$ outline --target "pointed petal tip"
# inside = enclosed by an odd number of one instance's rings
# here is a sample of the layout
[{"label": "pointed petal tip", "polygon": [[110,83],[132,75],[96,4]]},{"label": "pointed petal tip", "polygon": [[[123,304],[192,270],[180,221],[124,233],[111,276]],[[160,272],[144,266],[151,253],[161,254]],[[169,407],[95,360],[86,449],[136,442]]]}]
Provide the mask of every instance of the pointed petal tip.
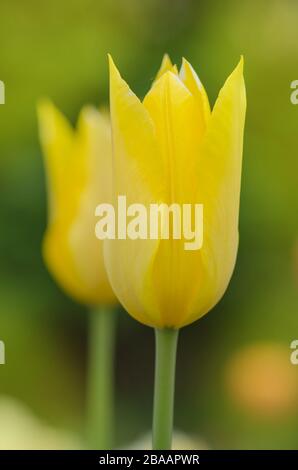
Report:
[{"label": "pointed petal tip", "polygon": [[244,57],[241,53],[239,61],[236,67],[236,70],[240,71],[238,72],[242,74],[243,74],[244,64]]},{"label": "pointed petal tip", "polygon": [[167,66],[172,67],[172,62],[170,57],[168,53],[164,53],[162,60],[161,66],[162,65],[169,65]]},{"label": "pointed petal tip", "polygon": [[190,73],[198,79],[200,83],[199,77],[198,77],[196,72],[190,62],[184,57],[182,57],[182,62],[179,74],[182,80],[184,79],[187,73]]},{"label": "pointed petal tip", "polygon": [[[175,91],[181,90],[185,94],[190,95],[190,92],[181,80],[179,76],[172,67],[171,69],[164,72],[160,78],[156,81],[154,86],[149,90],[148,95],[155,87],[159,87],[168,86],[171,88],[173,87],[177,90]],[[146,98],[145,96],[144,100],[144,102]]]},{"label": "pointed petal tip", "polygon": [[112,77],[116,79],[120,79],[122,78],[120,73],[111,55],[112,54],[108,54],[109,70],[110,78]]},{"label": "pointed petal tip", "polygon": [[109,69],[110,73],[116,69],[117,70],[116,66],[112,57],[110,53],[107,54],[108,60]]},{"label": "pointed petal tip", "polygon": [[176,64],[174,64],[171,69],[172,73],[175,73],[173,74],[178,75],[178,69]]},{"label": "pointed petal tip", "polygon": [[124,82],[125,84],[127,83],[123,80],[121,75],[111,55],[109,54],[108,53],[109,67],[109,73],[110,93],[110,98],[114,93],[116,89],[123,86]]},{"label": "pointed petal tip", "polygon": [[61,114],[59,110],[49,98],[43,97],[38,100],[36,105],[37,117],[38,125],[41,138],[44,138],[48,133],[48,129],[53,127],[57,116],[60,116]]},{"label": "pointed petal tip", "polygon": [[185,77],[187,68],[191,67],[190,66],[190,63],[187,61],[185,57],[182,57],[182,61],[181,66],[179,71],[179,75],[182,80]]},{"label": "pointed petal tip", "polygon": [[159,69],[155,77],[154,82],[158,81],[162,76],[163,74],[169,70],[173,69],[175,66],[173,65],[171,60],[168,54],[166,52],[163,56]]},{"label": "pointed petal tip", "polygon": [[109,53],[107,53],[107,56],[109,64],[114,63],[113,60],[112,55]]},{"label": "pointed petal tip", "polygon": [[172,69],[168,70],[161,76],[159,80],[162,81],[172,81],[174,79],[176,81],[178,80],[180,83],[179,77],[178,79],[176,72],[175,74],[175,69],[173,66]]},{"label": "pointed petal tip", "polygon": [[245,80],[244,79],[243,73],[244,65],[244,59],[242,54],[237,64],[230,74],[227,79],[227,81],[234,81],[236,80],[237,82]]},{"label": "pointed petal tip", "polygon": [[182,59],[182,67],[186,65],[190,65],[189,61],[183,56]]},{"label": "pointed petal tip", "polygon": [[56,108],[55,107],[53,103],[49,98],[45,97],[40,97],[42,98],[39,98],[36,104],[36,106],[38,117],[42,117],[43,116],[47,113],[52,111]]}]

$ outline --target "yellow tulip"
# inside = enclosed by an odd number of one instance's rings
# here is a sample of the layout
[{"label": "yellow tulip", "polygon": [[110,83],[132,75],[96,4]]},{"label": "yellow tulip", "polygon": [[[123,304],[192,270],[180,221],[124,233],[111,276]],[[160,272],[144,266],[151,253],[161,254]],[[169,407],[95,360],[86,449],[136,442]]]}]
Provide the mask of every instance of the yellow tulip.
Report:
[{"label": "yellow tulip", "polygon": [[109,200],[111,196],[111,139],[110,122],[108,116],[90,107],[86,107],[81,111],[78,122],[77,129],[73,129],[67,120],[52,103],[45,101],[39,104],[38,111],[41,143],[45,159],[45,165],[47,178],[49,211],[48,224],[43,243],[43,253],[45,261],[49,270],[57,281],[67,293],[75,299],[87,305],[94,305],[114,303],[115,297],[108,281],[103,261],[103,243],[95,237],[94,228],[95,224],[94,215],[95,208],[100,202]]},{"label": "yellow tulip", "polygon": [[204,205],[204,241],[201,250],[188,251],[184,249],[184,240],[168,239],[125,239],[105,240],[104,245],[106,267],[112,287],[121,303],[134,318],[147,325],[158,328],[180,328],[200,318],[218,302],[226,290],[234,268],[238,245],[238,221],[242,154],[246,101],[242,59],[227,80],[220,92],[212,111],[204,88],[190,63],[184,60],[179,74],[166,55],[156,79],[143,101],[139,100],[122,78],[110,57],[110,99],[113,147],[113,200],[119,195],[126,195],[127,204],[142,203],[147,207],[152,203],[199,203]]}]

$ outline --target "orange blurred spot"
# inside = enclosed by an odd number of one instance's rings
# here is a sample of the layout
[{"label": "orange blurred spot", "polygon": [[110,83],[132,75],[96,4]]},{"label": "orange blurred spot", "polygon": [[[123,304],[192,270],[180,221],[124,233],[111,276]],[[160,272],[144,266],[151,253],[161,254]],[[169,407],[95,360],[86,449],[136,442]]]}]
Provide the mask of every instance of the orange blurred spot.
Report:
[{"label": "orange blurred spot", "polygon": [[226,372],[226,380],[229,392],[233,400],[246,411],[267,417],[279,417],[298,407],[298,370],[290,363],[290,349],[282,345],[271,343],[261,343],[246,348],[234,355],[227,365]]}]

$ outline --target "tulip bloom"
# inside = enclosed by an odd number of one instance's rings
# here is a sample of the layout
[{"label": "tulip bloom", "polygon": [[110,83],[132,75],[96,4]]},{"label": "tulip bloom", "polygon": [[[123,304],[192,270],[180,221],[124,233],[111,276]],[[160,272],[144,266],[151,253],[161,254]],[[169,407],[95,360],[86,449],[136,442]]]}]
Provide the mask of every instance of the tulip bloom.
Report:
[{"label": "tulip bloom", "polygon": [[[180,73],[166,55],[156,79],[143,101],[139,100],[120,75],[110,58],[110,100],[113,141],[113,180],[114,202],[119,195],[126,195],[127,204],[141,204],[149,208],[154,203],[162,203],[170,207],[175,204],[204,204],[204,243],[199,250],[185,251],[185,240],[172,237],[168,239],[158,236],[154,239],[148,238],[105,240],[105,262],[111,284],[119,300],[134,318],[156,329],[156,357],[153,426],[153,449],[167,449],[171,447],[173,420],[175,367],[178,330],[203,316],[219,301],[226,289],[234,268],[238,244],[238,222],[243,136],[246,102],[242,59],[222,88],[212,111],[204,88],[191,65],[184,59]],[[165,226],[164,214],[161,214],[161,227]]]},{"label": "tulip bloom", "polygon": [[201,203],[204,207],[204,240],[202,248],[196,251],[184,250],[184,239],[109,240],[105,240],[105,261],[111,284],[119,300],[134,318],[147,325],[159,328],[168,327],[178,329],[200,318],[218,302],[226,290],[234,268],[238,244],[238,221],[243,135],[246,102],[242,59],[224,85],[211,112],[207,95],[192,66],[185,59],[179,74],[166,56],[157,77],[143,101],[139,100],[122,78],[110,58],[110,101],[114,152],[113,177],[114,196],[126,195],[128,203],[141,203],[147,206],[152,203]]},{"label": "tulip bloom", "polygon": [[95,236],[95,219],[94,212],[98,202],[109,201],[111,194],[111,137],[109,117],[90,107],[85,107],[81,112],[76,131],[72,128],[66,119],[51,103],[46,101],[40,104],[38,109],[40,129],[40,137],[45,159],[45,165],[47,177],[49,211],[48,224],[43,245],[44,258],[49,270],[62,288],[73,298],[86,305],[94,307],[90,313],[90,340],[88,394],[88,445],[92,448],[111,448],[113,393],[114,318],[113,311],[116,298],[109,284],[103,261],[103,244]]},{"label": "tulip bloom", "polygon": [[40,137],[44,155],[47,178],[49,210],[48,225],[43,244],[43,252],[45,261],[49,270],[57,281],[68,294],[75,299],[87,305],[109,304],[115,302],[115,297],[108,281],[103,261],[103,249],[102,242],[96,239],[94,232],[94,211],[97,204],[110,199],[111,183],[111,148],[110,125],[108,116],[90,107],[85,107],[81,112],[76,131],[72,128],[64,116],[49,102],[42,102],[39,108]]}]

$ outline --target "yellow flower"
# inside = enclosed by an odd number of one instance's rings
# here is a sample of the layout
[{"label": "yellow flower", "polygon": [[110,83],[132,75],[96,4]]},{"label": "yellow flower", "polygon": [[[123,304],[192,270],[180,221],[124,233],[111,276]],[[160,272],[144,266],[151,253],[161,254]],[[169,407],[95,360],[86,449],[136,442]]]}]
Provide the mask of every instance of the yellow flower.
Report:
[{"label": "yellow flower", "polygon": [[57,281],[68,294],[77,300],[87,305],[94,305],[114,302],[115,298],[107,278],[103,260],[103,246],[101,241],[96,238],[94,230],[95,222],[94,210],[99,203],[109,201],[111,188],[111,139],[110,122],[108,116],[90,107],[86,107],[81,111],[76,131],[74,130],[64,116],[49,101],[43,101],[38,108],[40,138],[45,159],[45,165],[47,178],[49,215],[48,220],[48,225],[44,239],[43,248],[44,259],[49,270]]},{"label": "yellow flower", "polygon": [[127,204],[141,203],[147,207],[152,203],[204,204],[204,241],[201,250],[188,251],[184,249],[184,240],[168,239],[126,239],[104,240],[105,262],[111,284],[119,300],[133,317],[143,323],[157,328],[168,327],[179,328],[200,318],[216,304],[225,292],[234,268],[238,244],[238,222],[243,136],[246,102],[242,59],[224,85],[211,112],[206,92],[191,65],[185,59],[179,74],[166,55],[156,79],[143,101],[139,100],[120,75],[111,58],[110,61],[110,98],[113,144],[113,197],[126,194]]}]

